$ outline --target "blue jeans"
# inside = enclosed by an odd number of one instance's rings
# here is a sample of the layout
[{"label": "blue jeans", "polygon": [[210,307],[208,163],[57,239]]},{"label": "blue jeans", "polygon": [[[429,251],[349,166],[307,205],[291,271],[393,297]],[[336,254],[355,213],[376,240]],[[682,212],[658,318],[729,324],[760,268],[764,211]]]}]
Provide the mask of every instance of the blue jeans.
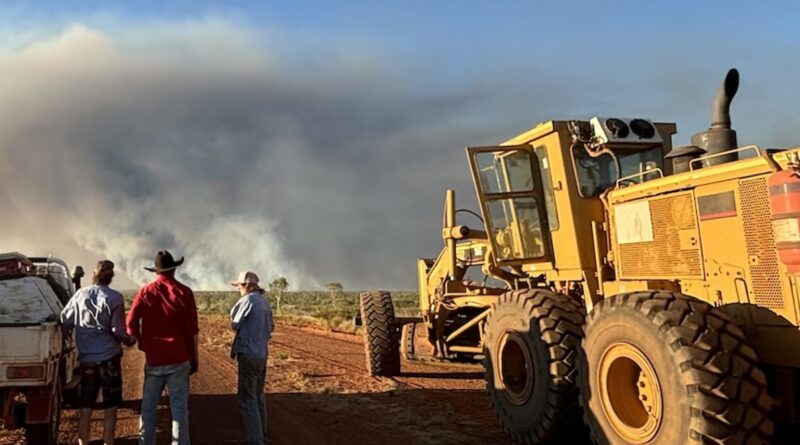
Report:
[{"label": "blue jeans", "polygon": [[145,366],[145,374],[141,407],[140,430],[140,445],[156,445],[156,432],[157,408],[165,385],[168,389],[172,419],[172,445],[189,445],[189,413],[188,409],[190,362],[160,366]]},{"label": "blue jeans", "polygon": [[237,398],[243,420],[245,445],[263,445],[267,435],[267,415],[264,390],[264,386],[266,375],[266,358],[260,358],[238,355],[238,387]]}]

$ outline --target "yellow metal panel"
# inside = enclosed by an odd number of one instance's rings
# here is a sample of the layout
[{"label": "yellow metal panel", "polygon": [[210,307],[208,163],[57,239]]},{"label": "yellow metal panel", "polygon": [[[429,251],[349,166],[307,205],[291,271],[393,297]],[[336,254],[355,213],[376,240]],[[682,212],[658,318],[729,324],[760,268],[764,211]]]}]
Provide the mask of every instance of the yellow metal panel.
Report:
[{"label": "yellow metal panel", "polygon": [[678,287],[674,282],[668,281],[655,281],[627,280],[625,281],[611,281],[603,283],[603,287],[604,295],[611,296],[622,293],[642,291],[655,290],[678,291]]},{"label": "yellow metal panel", "polygon": [[433,259],[418,259],[417,263],[418,269],[418,291],[420,311],[425,314],[429,310],[432,299],[432,291],[429,285],[429,277],[428,279],[429,266],[433,266]]},{"label": "yellow metal panel", "polygon": [[540,123],[533,128],[510,139],[502,143],[503,146],[514,145],[519,145],[528,143],[547,134],[555,131],[555,121],[549,121],[547,122]]},{"label": "yellow metal panel", "polygon": [[695,195],[698,208],[700,232],[706,277],[702,284],[704,291],[699,293],[694,283],[682,283],[686,292],[715,304],[748,303],[746,276],[747,261],[746,248],[741,218],[741,206],[729,201],[735,195],[737,188],[737,181],[725,181],[695,188]]},{"label": "yellow metal panel", "polygon": [[[640,240],[633,236],[632,242],[619,243],[618,237],[629,229],[620,225],[616,218],[613,233],[617,241],[618,263],[617,271],[619,279],[670,279],[702,277],[703,272],[698,229],[693,194],[689,192],[668,195],[641,202],[649,205],[649,221],[653,227],[651,237],[642,231]],[[638,220],[634,220],[625,224],[637,224],[641,225],[646,223]]]},{"label": "yellow metal panel", "polygon": [[[532,142],[533,147],[545,146],[547,150],[555,202],[560,224],[559,230],[551,232],[554,263],[556,269],[581,269],[585,266],[581,260],[581,251],[578,238],[581,227],[574,221],[574,196],[567,185],[569,182],[566,177],[572,166],[566,165],[564,156],[565,150],[562,143],[562,136],[558,133],[551,133],[540,139]],[[591,238],[590,232],[586,232],[589,236],[586,240],[590,242]]]},{"label": "yellow metal panel", "polygon": [[771,225],[766,182],[766,176],[739,181],[739,187],[744,233],[747,249],[747,258],[752,284],[751,290],[754,295],[753,303],[777,310],[789,306],[789,292],[784,292],[782,288],[782,280],[774,237]]}]

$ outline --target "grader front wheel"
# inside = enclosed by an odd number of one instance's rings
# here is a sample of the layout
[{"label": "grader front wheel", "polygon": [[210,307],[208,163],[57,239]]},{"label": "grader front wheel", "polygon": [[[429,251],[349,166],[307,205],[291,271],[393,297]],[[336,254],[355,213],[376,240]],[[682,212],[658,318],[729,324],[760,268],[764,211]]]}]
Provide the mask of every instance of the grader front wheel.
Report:
[{"label": "grader front wheel", "polygon": [[360,307],[364,328],[364,333],[366,360],[367,369],[370,375],[377,376],[393,376],[400,373],[400,331],[397,325],[390,293],[382,291],[363,292],[360,297]]},{"label": "grader front wheel", "polygon": [[619,295],[597,303],[587,320],[584,343],[585,358],[581,375],[581,400],[592,437],[597,444],[623,445],[636,444],[664,445],[687,444],[768,444],[772,433],[772,424],[768,418],[770,400],[766,393],[766,378],[757,367],[755,353],[747,344],[743,334],[724,314],[704,302],[676,293],[650,292]]},{"label": "grader front wheel", "polygon": [[582,323],[584,316],[582,307],[568,297],[545,290],[534,289],[508,292],[500,296],[486,322],[485,329],[485,376],[493,410],[506,432],[517,441],[528,444],[578,443],[570,439],[586,435],[581,420],[576,383]]}]

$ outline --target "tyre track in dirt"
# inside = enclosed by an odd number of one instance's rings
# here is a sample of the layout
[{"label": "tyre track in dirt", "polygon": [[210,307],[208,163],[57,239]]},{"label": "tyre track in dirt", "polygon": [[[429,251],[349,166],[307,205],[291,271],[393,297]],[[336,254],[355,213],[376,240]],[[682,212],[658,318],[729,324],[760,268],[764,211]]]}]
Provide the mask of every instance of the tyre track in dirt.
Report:
[{"label": "tyre track in dirt", "polygon": [[[313,356],[318,360],[319,360],[346,371],[358,373],[365,372],[364,367],[355,366],[351,363],[332,359],[327,357],[318,355],[318,352],[305,349],[279,341],[272,341],[273,346],[297,353],[298,354],[308,356]],[[425,386],[409,381],[402,381],[395,378],[388,378],[370,377],[374,382],[379,383],[384,380],[388,379],[396,381],[408,387],[421,389]]]},{"label": "tyre track in dirt", "polygon": [[[345,334],[331,334],[325,331],[289,326],[279,326],[271,342],[271,351],[283,348],[304,356],[323,361],[343,370],[363,381],[370,381],[372,385],[387,388],[396,384],[399,389],[432,391],[436,392],[436,401],[425,401],[437,406],[455,410],[456,417],[483,425],[491,430],[501,431],[493,414],[486,394],[482,367],[477,366],[437,364],[403,361],[401,374],[390,379],[370,377],[366,374],[365,359],[365,351],[362,338],[358,336]],[[493,440],[485,443],[502,443],[502,431],[499,436],[494,436]],[[469,396],[465,396],[464,392],[469,392]]]},{"label": "tyre track in dirt", "polygon": [[[477,423],[459,418],[449,423],[442,412],[458,417],[447,403],[431,403],[426,386],[418,382],[399,383],[391,379],[369,377],[365,372],[363,347],[356,337],[337,338],[335,334],[280,325],[277,329],[270,344],[270,363],[267,382],[267,398],[269,422],[269,437],[273,443],[301,444],[306,443],[342,444],[359,443],[370,444],[447,443],[441,439],[463,426],[485,428]],[[228,443],[225,439],[242,433],[236,430],[240,424],[235,398],[236,364],[226,357],[228,343],[202,350],[199,383],[192,385],[192,440],[196,443]],[[491,441],[483,440],[479,443],[501,443],[502,435],[492,416],[491,422],[499,436],[494,436]],[[458,443],[478,443],[475,439],[464,434]],[[419,406],[430,406],[430,414],[416,413]],[[208,422],[198,422],[196,418],[207,419],[213,415],[214,427]],[[483,409],[487,409],[483,394],[478,393]],[[435,398],[441,399],[446,391],[439,391]]]}]

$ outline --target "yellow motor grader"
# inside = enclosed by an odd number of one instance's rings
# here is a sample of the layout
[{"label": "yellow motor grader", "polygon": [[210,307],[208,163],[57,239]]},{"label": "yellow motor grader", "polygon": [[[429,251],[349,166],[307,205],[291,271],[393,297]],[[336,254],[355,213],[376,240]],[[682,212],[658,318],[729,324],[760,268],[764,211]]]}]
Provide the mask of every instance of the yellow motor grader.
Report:
[{"label": "yellow motor grader", "polygon": [[441,361],[482,361],[492,408],[506,432],[519,442],[534,444],[579,443],[588,434],[596,444],[741,444],[800,443],[797,426],[800,419],[800,296],[797,289],[800,264],[800,149],[776,150],[753,146],[739,147],[730,123],[729,105],[739,86],[738,71],[729,71],[713,103],[711,128],[692,137],[690,146],[672,148],[676,125],[636,119],[596,117],[586,121],[548,121],[499,145],[467,149],[484,226],[476,230],[458,223],[454,192],[447,191],[442,236],[445,245],[437,259],[419,259],[419,317],[396,318],[388,292],[365,292],[361,298],[368,371],[376,376],[400,373],[400,356]]}]

